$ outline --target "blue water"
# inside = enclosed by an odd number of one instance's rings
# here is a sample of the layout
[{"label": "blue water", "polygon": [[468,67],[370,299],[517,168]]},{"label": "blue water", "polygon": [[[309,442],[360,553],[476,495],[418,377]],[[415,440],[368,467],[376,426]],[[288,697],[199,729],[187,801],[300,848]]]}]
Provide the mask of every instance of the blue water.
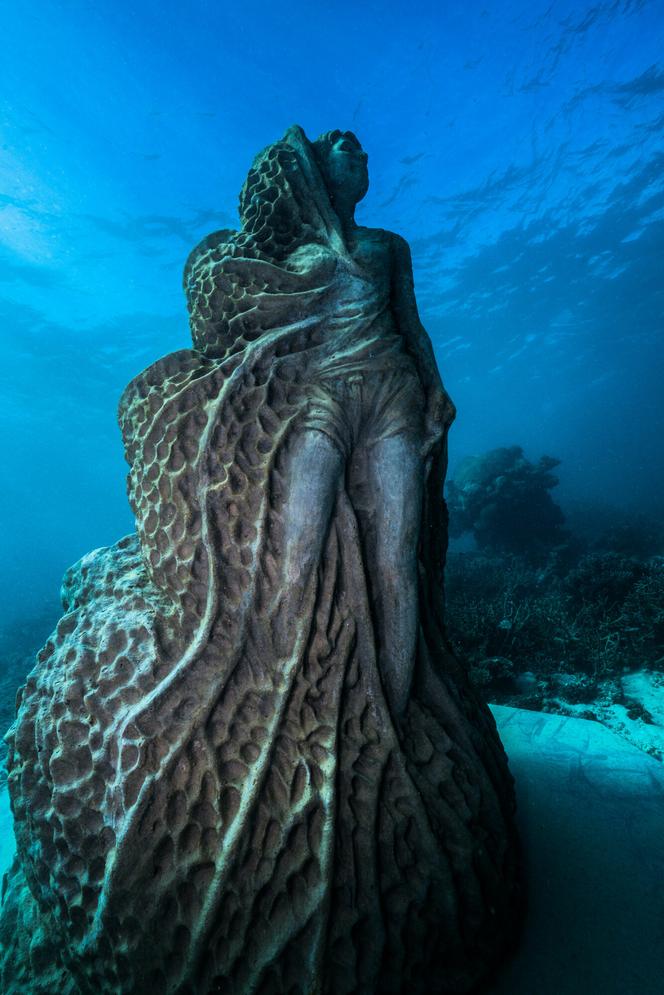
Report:
[{"label": "blue water", "polygon": [[483,3],[303,2],[237,4],[140,0],[132,4],[37,1],[3,8],[0,54],[3,99],[0,162],[0,317],[5,434],[0,515],[4,523],[0,597],[10,619],[42,603],[54,604],[63,569],[82,554],[131,530],[115,406],[123,385],[151,360],[189,342],[180,279],[186,253],[208,230],[236,224],[236,199],[253,154],[297,121],[311,137],[336,126],[355,130],[369,153],[371,189],[357,211],[359,222],[398,231],[411,241],[419,306],[459,416],[450,438],[451,470],[464,454],[520,443],[533,458],[545,451],[562,459],[560,498],[602,499],[656,513],[662,507],[664,248],[664,7],[646,0]]},{"label": "blue water", "polygon": [[[3,4],[0,35],[0,317],[3,436],[0,499],[0,736],[11,714],[16,686],[57,615],[62,573],[77,558],[132,531],[116,408],[124,384],[156,358],[190,343],[180,275],[189,250],[210,230],[236,226],[238,193],[255,153],[297,122],[311,139],[332,128],[352,129],[369,153],[370,189],[357,211],[358,223],[399,232],[411,243],[419,309],[459,416],[450,434],[450,476],[464,457],[500,446],[521,446],[533,461],[546,453],[561,460],[556,495],[566,512],[611,507],[664,520],[664,8],[662,0],[517,0],[445,3],[440,0],[255,0],[247,4],[208,0],[34,0],[29,4]],[[0,782],[0,874],[13,851],[6,792]]]}]

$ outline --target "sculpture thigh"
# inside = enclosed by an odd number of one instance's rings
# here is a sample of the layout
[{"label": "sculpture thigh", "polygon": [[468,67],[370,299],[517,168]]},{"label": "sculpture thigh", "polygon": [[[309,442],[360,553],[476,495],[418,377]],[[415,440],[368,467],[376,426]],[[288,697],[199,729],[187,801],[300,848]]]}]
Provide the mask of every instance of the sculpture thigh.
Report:
[{"label": "sculpture thigh", "polygon": [[282,512],[284,522],[281,578],[278,587],[281,593],[278,615],[273,627],[280,644],[280,651],[286,655],[290,652],[313,570],[317,568],[327,535],[337,493],[343,478],[344,457],[332,440],[318,429],[306,429],[293,437],[289,456],[288,487]]},{"label": "sculpture thigh", "polygon": [[[358,517],[376,629],[379,668],[391,709],[397,718],[403,716],[411,687],[419,623],[417,551],[421,516],[423,477],[420,437],[406,432],[357,446],[348,460],[348,493]],[[336,495],[343,481],[346,457],[326,433],[309,427],[293,438],[289,467],[289,487],[284,509],[283,590],[276,628],[282,652],[288,655],[313,569],[316,569],[327,535]]]},{"label": "sculpture thigh", "polygon": [[374,618],[377,624],[378,659],[380,672],[393,714],[398,718],[402,716],[407,705],[413,673],[419,625],[418,598],[418,564],[417,553],[421,519],[424,468],[421,453],[422,439],[411,431],[375,441],[368,447],[361,447],[354,453],[349,470],[350,497],[359,520]]}]

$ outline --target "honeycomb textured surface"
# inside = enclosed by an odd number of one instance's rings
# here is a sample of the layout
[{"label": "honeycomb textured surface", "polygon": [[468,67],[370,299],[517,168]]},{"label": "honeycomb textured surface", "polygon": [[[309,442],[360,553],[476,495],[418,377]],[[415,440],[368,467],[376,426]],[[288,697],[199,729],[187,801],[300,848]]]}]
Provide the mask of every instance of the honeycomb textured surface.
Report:
[{"label": "honeycomb textured surface", "polygon": [[312,382],[334,357],[325,304],[338,269],[315,249],[335,243],[331,207],[300,128],[259,155],[241,194],[242,230],[210,235],[188,259],[184,278],[195,348],[165,356],[131,382],[120,401],[120,420],[130,472],[127,485],[138,533],[85,557],[65,575],[62,592],[65,613],[17,697],[17,718],[8,735],[10,791],[18,855],[4,881],[0,928],[0,989],[8,995],[250,995],[422,995],[469,992],[497,959],[513,932],[518,896],[518,864],[511,778],[491,713],[477,698],[446,643],[442,618],[442,556],[447,532],[442,492],[444,445],[435,452],[426,482],[420,550],[420,632],[413,688],[403,725],[395,728],[379,674],[372,602],[356,513],[342,487],[317,568],[305,588],[296,626],[283,619],[285,593],[279,568],[287,526],[285,511],[292,454]]}]

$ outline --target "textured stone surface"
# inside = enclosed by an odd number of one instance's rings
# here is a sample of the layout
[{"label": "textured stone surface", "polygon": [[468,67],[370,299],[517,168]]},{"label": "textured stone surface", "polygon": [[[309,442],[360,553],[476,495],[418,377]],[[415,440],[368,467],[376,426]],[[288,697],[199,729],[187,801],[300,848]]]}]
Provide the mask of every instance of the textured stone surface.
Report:
[{"label": "textured stone surface", "polygon": [[193,251],[184,270],[194,347],[161,359],[129,384],[119,408],[138,534],[83,558],[64,578],[64,616],[19,695],[17,720],[9,735],[9,782],[18,857],[7,880],[0,927],[2,984],[7,992],[262,994],[468,992],[498,958],[513,934],[519,895],[512,783],[490,711],[478,701],[446,642],[442,623],[442,573],[446,528],[442,491],[447,427],[453,415],[415,306],[407,245],[391,233],[354,227],[351,209],[362,194],[362,163],[357,143],[345,150],[341,132],[313,144],[296,127],[258,156],[241,194],[241,232],[216,232]]},{"label": "textured stone surface", "polygon": [[[659,884],[664,874],[661,833],[664,816],[664,766],[596,722],[491,705],[515,777],[519,823],[529,872],[528,915],[519,951],[490,986],[486,995],[578,995],[582,992],[601,992],[605,995],[661,995],[664,953],[659,939],[664,931],[664,905]],[[13,846],[10,810],[5,790],[0,791],[0,876],[9,865]]]}]

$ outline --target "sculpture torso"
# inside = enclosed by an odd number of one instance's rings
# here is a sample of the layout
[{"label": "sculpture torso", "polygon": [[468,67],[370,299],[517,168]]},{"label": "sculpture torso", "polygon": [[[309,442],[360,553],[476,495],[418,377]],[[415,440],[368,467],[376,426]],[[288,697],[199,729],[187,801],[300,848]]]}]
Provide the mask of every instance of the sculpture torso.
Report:
[{"label": "sculpture torso", "polygon": [[320,369],[317,379],[334,375],[366,373],[409,368],[415,374],[415,365],[407,350],[392,308],[392,289],[394,265],[393,234],[382,229],[356,227],[345,237],[348,255],[341,255],[330,247],[314,243],[301,246],[287,257],[286,266],[296,272],[305,269],[314,280],[329,287],[325,296],[326,334],[335,350]]}]

